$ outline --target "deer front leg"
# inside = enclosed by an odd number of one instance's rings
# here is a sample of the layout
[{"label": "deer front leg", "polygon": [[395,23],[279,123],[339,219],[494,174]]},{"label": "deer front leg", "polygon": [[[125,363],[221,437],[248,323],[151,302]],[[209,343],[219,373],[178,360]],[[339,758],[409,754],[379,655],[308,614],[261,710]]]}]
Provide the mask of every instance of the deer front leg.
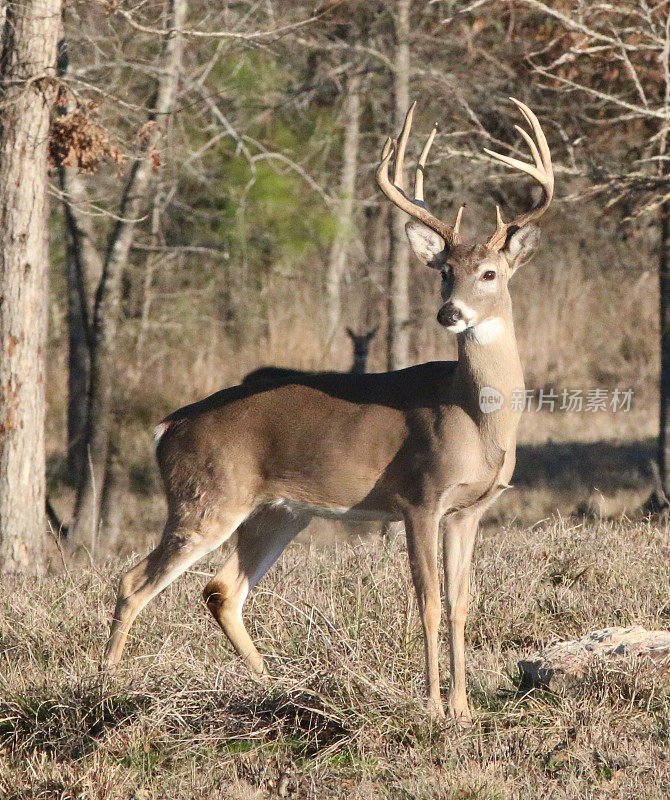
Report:
[{"label": "deer front leg", "polygon": [[430,714],[439,717],[444,717],[444,710],[440,695],[438,633],[441,615],[441,605],[438,566],[438,538],[439,516],[435,513],[413,510],[405,515],[405,521],[410,567],[417,598],[420,617],[423,629],[425,648],[426,682],[428,701],[427,706]]},{"label": "deer front leg", "polygon": [[451,683],[448,702],[448,710],[449,716],[467,725],[472,720],[467,700],[465,665],[465,649],[464,632],[467,614],[470,579],[470,569],[474,544],[480,516],[459,514],[445,519],[443,550],[446,590],[446,604],[449,630]]}]

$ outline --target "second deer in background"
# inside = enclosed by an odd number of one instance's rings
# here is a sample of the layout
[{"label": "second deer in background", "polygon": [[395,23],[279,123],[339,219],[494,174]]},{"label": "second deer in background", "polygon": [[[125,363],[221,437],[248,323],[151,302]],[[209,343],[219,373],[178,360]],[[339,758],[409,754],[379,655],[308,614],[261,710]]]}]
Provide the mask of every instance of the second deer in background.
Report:
[{"label": "second deer in background", "polygon": [[359,334],[354,333],[351,328],[347,327],[346,332],[352,342],[353,352],[353,364],[349,371],[350,373],[359,374],[363,374],[367,372],[367,364],[371,343],[375,336],[378,330],[378,325],[367,333]]},{"label": "second deer in background", "polygon": [[[317,372],[284,367],[270,366],[264,366],[250,372],[242,380],[242,384],[259,383],[270,383],[296,380],[303,375],[313,375]],[[346,331],[352,342],[353,352],[353,363],[348,372],[352,374],[366,374],[370,345],[378,330],[378,326],[362,334],[357,334],[347,327]]]}]

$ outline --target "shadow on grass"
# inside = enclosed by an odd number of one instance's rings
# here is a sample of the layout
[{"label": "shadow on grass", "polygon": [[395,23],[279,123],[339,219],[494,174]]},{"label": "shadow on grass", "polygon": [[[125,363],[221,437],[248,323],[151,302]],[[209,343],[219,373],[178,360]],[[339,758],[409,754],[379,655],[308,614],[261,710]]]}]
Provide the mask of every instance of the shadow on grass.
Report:
[{"label": "shadow on grass", "polygon": [[652,438],[636,442],[619,443],[613,442],[578,442],[558,443],[550,442],[538,445],[519,445],[517,452],[517,462],[513,480],[514,485],[522,488],[547,488],[559,491],[568,491],[576,488],[597,489],[608,493],[623,489],[636,490],[648,488],[653,479],[650,463],[655,457],[656,442]]},{"label": "shadow on grass", "polygon": [[44,689],[36,689],[34,693],[0,699],[0,750],[5,749],[12,752],[28,752],[35,750],[51,753],[63,758],[77,758],[86,754],[96,747],[97,740],[102,737],[107,729],[129,725],[152,710],[158,699],[142,693],[113,694],[102,692],[100,684],[90,684],[57,694]]},{"label": "shadow on grass", "polygon": [[350,739],[354,729],[345,713],[329,707],[317,694],[308,690],[285,691],[275,689],[270,693],[232,694],[218,690],[172,693],[168,688],[156,687],[155,693],[124,691],[116,692],[99,683],[57,691],[44,689],[20,696],[0,698],[0,749],[17,755],[38,751],[44,752],[63,760],[77,759],[94,751],[110,731],[158,716],[164,734],[177,734],[180,729],[190,735],[216,735],[222,748],[234,751],[252,743],[263,746],[278,744],[289,748],[295,757],[310,758],[326,748],[333,750]]},{"label": "shadow on grass", "polygon": [[[334,748],[339,743],[349,739],[354,731],[351,722],[344,713],[327,705],[316,693],[302,690],[288,691],[274,689],[271,693],[263,696],[253,708],[253,722],[256,730],[265,728],[270,740],[281,737],[288,740],[295,755],[308,758],[316,755],[325,748]],[[237,704],[228,710],[236,716],[250,716],[249,706]]]}]

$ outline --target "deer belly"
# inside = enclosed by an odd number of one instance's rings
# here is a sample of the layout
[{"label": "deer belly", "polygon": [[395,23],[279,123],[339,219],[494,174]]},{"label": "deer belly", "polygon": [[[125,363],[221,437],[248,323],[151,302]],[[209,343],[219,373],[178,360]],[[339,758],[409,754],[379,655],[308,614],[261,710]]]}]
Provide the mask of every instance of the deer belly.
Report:
[{"label": "deer belly", "polygon": [[399,512],[370,507],[363,505],[344,506],[322,503],[318,504],[286,498],[277,500],[272,503],[273,507],[281,508],[291,513],[298,514],[305,514],[331,520],[354,521],[395,521],[403,519]]}]

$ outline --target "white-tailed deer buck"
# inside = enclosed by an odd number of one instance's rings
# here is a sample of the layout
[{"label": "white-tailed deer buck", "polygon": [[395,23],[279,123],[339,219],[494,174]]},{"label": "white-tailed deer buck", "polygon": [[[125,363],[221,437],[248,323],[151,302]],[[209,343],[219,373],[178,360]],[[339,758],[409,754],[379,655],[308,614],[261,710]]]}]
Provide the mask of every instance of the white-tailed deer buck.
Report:
[{"label": "white-tailed deer buck", "polygon": [[[458,361],[428,363],[394,372],[362,375],[337,373],[308,375],[278,386],[237,386],[171,413],[156,429],[157,457],[167,497],[168,518],[159,546],[122,578],[106,656],[109,666],[119,661],[132,622],[146,603],[203,556],[237,533],[237,543],[226,563],[204,588],[205,603],[238,653],[254,673],[264,674],[263,660],[244,627],[241,610],[249,592],[313,515],[354,519],[404,520],[410,565],[424,634],[428,701],[431,712],[443,716],[438,667],[438,628],[441,614],[437,535],[444,516],[444,560],[451,659],[450,716],[468,720],[464,655],[464,635],[473,544],[481,515],[510,481],[514,465],[518,414],[509,401],[513,392],[524,388],[514,331],[508,281],[519,266],[529,258],[540,237],[534,223],[546,210],[553,195],[553,173],[548,145],[535,114],[521,102],[513,100],[532,129],[533,136],[518,128],[530,149],[534,164],[492,153],[494,157],[534,178],[542,188],[542,198],[527,212],[505,225],[498,210],[496,231],[485,244],[465,244],[459,234],[460,212],[454,228],[431,215],[423,201],[423,170],[434,133],[430,136],[419,161],[413,201],[403,190],[403,159],[415,106],[410,107],[399,141],[386,140],[376,178],[385,195],[412,218],[406,229],[415,254],[425,264],[442,272],[442,303],[438,323],[458,335]],[[388,177],[389,162],[395,154],[394,181]]]}]

